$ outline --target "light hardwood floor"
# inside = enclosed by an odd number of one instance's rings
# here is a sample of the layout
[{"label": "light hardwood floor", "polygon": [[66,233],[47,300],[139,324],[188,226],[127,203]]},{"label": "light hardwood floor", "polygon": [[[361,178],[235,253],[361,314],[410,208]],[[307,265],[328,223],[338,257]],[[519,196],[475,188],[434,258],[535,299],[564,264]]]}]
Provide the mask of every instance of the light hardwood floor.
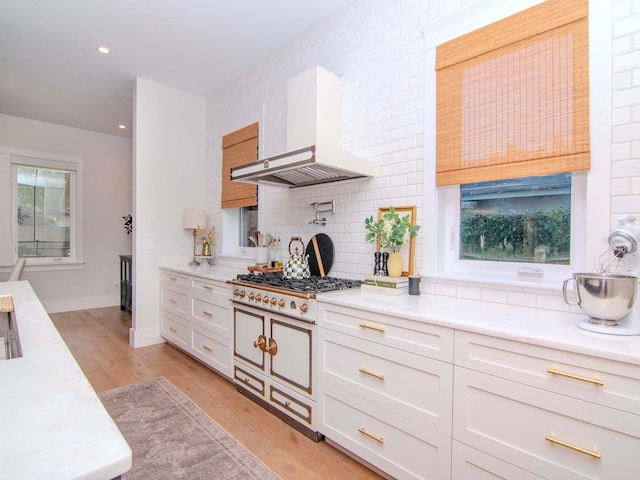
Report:
[{"label": "light hardwood floor", "polygon": [[261,408],[238,392],[233,384],[169,344],[163,344],[134,349],[127,344],[132,315],[115,307],[51,314],[51,318],[94,389],[99,392],[160,376],[164,377],[180,390],[235,438],[285,480],[290,479],[348,479],[358,480],[382,478],[325,442],[316,443]]}]

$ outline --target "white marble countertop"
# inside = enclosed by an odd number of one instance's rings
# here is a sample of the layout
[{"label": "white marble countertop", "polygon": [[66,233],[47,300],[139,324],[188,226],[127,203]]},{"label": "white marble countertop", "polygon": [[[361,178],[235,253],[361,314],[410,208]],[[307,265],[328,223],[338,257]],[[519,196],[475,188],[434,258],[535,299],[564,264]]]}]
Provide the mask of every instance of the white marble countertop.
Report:
[{"label": "white marble countertop", "polygon": [[569,314],[548,310],[528,308],[463,300],[457,298],[426,295],[409,295],[389,296],[373,294],[356,290],[345,290],[319,296],[319,302],[351,307],[367,311],[398,316],[417,321],[549,347],[562,349],[567,351],[635,364],[640,364],[640,335],[632,336],[621,336],[590,332],[576,327],[579,321],[585,319],[587,315]]},{"label": "white marble countertop", "polygon": [[246,267],[242,268],[240,267],[236,268],[216,265],[210,266],[206,262],[196,267],[191,267],[187,265],[161,265],[160,268],[180,273],[200,276],[204,278],[208,278],[213,280],[224,281],[235,279],[238,273],[248,273]]},{"label": "white marble countertop", "polygon": [[0,477],[13,480],[60,479],[112,479],[128,471],[132,461],[131,449],[112,420],[68,349],[28,282],[0,282],[0,296],[12,295],[23,357],[0,361],[0,381],[2,385],[0,397]]}]

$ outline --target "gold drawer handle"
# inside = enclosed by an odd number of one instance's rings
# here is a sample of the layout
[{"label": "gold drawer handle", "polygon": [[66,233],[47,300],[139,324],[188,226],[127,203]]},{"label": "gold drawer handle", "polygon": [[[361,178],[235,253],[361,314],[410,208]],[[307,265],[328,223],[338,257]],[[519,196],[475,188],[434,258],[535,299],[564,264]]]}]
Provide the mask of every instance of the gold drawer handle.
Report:
[{"label": "gold drawer handle", "polygon": [[377,436],[369,432],[363,427],[362,427],[358,429],[358,431],[368,437],[373,439],[379,443],[383,445],[384,441],[383,437],[379,436]]},{"label": "gold drawer handle", "polygon": [[359,371],[364,374],[377,378],[381,380],[384,380],[385,378],[384,374],[380,374],[372,372],[364,368],[360,368]]},{"label": "gold drawer handle", "polygon": [[378,327],[370,325],[364,323],[360,323],[359,325],[361,328],[368,329],[383,333],[385,332],[385,328],[383,327]]},{"label": "gold drawer handle", "polygon": [[209,291],[213,291],[213,287],[206,285],[203,286],[204,289]]},{"label": "gold drawer handle", "polygon": [[203,349],[209,351],[207,352],[213,353],[213,349],[210,347],[206,345],[203,345],[202,347]]},{"label": "gold drawer handle", "polygon": [[210,317],[214,316],[213,315],[212,313],[207,311],[203,311],[203,313],[202,311],[203,315]]},{"label": "gold drawer handle", "polygon": [[175,282],[177,281],[177,277],[171,276],[169,278],[170,281]]},{"label": "gold drawer handle", "polygon": [[563,446],[576,451],[590,456],[596,459],[601,459],[601,455],[596,452],[584,449],[557,439],[551,436],[546,436],[545,439],[550,442],[556,444]]},{"label": "gold drawer handle", "polygon": [[169,327],[169,330],[174,333],[177,333],[177,329],[174,327]]},{"label": "gold drawer handle", "polygon": [[555,369],[549,369],[546,371],[550,374],[569,378],[586,382],[591,383],[597,386],[603,386],[605,383],[600,380],[596,379],[577,375],[565,372],[560,371]]},{"label": "gold drawer handle", "polygon": [[175,304],[177,303],[177,300],[173,298],[169,298],[169,302]]}]

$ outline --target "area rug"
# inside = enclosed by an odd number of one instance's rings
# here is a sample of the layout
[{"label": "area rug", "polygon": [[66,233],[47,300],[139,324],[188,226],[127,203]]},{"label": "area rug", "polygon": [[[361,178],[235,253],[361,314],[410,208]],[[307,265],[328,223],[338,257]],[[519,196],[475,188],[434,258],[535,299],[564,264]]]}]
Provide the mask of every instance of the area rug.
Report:
[{"label": "area rug", "polygon": [[122,477],[126,480],[155,480],[180,478],[189,480],[212,479],[238,480],[243,479],[280,479],[277,475],[245,448],[163,377],[149,380],[100,393],[99,397],[131,447],[133,454],[132,469]]}]

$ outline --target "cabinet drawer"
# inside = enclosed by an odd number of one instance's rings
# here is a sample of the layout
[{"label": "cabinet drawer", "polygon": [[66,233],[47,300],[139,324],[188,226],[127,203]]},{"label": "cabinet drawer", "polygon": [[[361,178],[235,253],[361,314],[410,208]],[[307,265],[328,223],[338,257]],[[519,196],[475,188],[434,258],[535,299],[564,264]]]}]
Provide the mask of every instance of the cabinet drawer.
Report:
[{"label": "cabinet drawer", "polygon": [[346,307],[318,303],[318,325],[330,329],[392,347],[404,350],[431,358],[453,363],[453,330],[448,328],[392,316],[363,311]]},{"label": "cabinet drawer", "polygon": [[541,388],[565,395],[640,415],[640,366],[584,355],[504,339],[460,331],[456,331],[455,363],[465,367]]},{"label": "cabinet drawer", "polygon": [[318,378],[414,421],[450,436],[451,430],[453,380],[453,366],[447,363],[422,357],[416,354],[392,348],[354,337],[319,328],[319,359]]},{"label": "cabinet drawer", "polygon": [[186,290],[189,286],[189,279],[187,276],[170,271],[160,269],[160,282],[166,285],[170,285],[183,288]]},{"label": "cabinet drawer", "polygon": [[260,376],[255,373],[250,373],[250,369],[243,369],[234,364],[234,381],[243,385],[243,386],[254,394],[264,398],[266,393],[265,380]]},{"label": "cabinet drawer", "polygon": [[523,480],[542,480],[543,477],[527,472],[515,466],[500,459],[495,458],[459,442],[453,440],[452,445],[452,474],[451,478],[454,480],[502,480],[506,479]]},{"label": "cabinet drawer", "polygon": [[188,306],[188,295],[172,288],[161,286],[160,291],[160,305],[178,313],[188,315],[189,304]]},{"label": "cabinet drawer", "polygon": [[232,338],[232,324],[231,311],[227,309],[211,303],[196,298],[192,298],[192,320],[197,324],[208,329],[217,334],[229,339]]},{"label": "cabinet drawer", "polygon": [[162,336],[178,346],[184,349],[188,348],[188,327],[185,321],[179,317],[160,308],[160,327]]},{"label": "cabinet drawer", "polygon": [[454,415],[453,432],[454,438],[498,458],[506,459],[526,470],[538,474],[544,478],[569,479],[636,480],[638,476],[636,461],[632,453],[640,450],[640,416],[598,405],[455,366],[454,373]]},{"label": "cabinet drawer", "polygon": [[228,309],[230,308],[230,300],[229,287],[226,283],[213,281],[209,281],[198,278],[192,278],[191,291],[193,297]]},{"label": "cabinet drawer", "polygon": [[205,331],[200,330],[198,327],[193,327],[191,343],[192,351],[195,356],[208,365],[212,367],[227,377],[231,378],[231,369],[232,357],[230,343],[229,339],[222,338]]},{"label": "cabinet drawer", "polygon": [[419,425],[391,412],[330,385],[322,385],[321,390],[321,432],[330,439],[376,467],[398,479],[450,479],[451,441],[449,437]]}]

